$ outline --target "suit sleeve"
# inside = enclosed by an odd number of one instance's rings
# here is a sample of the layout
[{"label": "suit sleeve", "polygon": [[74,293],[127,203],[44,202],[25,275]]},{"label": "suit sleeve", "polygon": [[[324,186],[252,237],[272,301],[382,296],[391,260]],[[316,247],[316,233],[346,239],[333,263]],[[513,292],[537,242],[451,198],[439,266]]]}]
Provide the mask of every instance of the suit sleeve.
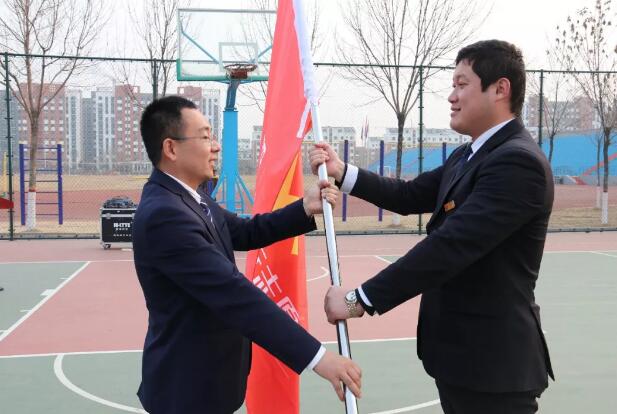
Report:
[{"label": "suit sleeve", "polygon": [[507,152],[494,158],[479,170],[473,190],[464,203],[435,230],[405,255],[362,285],[363,289],[378,313],[383,313],[427,290],[440,286],[486,255],[534,216],[550,209],[551,199],[547,188],[550,184],[542,164],[525,150]]},{"label": "suit sleeve", "polygon": [[[187,293],[210,310],[233,329],[265,349],[292,369],[298,373],[304,370],[321,346],[320,342],[298,325],[260,290],[242,275],[234,264],[206,239],[203,226],[186,212],[176,208],[164,207],[152,215],[152,219],[148,223],[147,237],[149,242],[151,260],[155,260],[157,269]],[[172,239],[169,234],[181,235]]]},{"label": "suit sleeve", "polygon": [[250,219],[241,218],[234,214],[224,209],[220,209],[224,217],[230,233],[234,250],[243,251],[258,249],[269,245],[278,241],[309,232],[316,229],[316,224],[314,218],[307,217],[303,206],[302,198],[294,203],[270,213],[256,215]]},{"label": "suit sleeve", "polygon": [[403,215],[429,213],[434,211],[444,167],[439,168],[420,174],[416,179],[409,181],[394,178],[384,177],[364,169],[359,169],[358,178],[351,194],[384,209]]}]

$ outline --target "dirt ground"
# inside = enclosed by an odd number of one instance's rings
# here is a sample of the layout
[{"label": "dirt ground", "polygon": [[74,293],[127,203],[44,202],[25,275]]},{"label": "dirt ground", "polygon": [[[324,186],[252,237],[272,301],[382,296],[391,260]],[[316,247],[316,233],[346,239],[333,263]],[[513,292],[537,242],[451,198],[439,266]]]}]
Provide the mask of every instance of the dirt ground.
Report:
[{"label": "dirt ground", "polygon": [[[59,226],[57,216],[45,216],[37,217],[37,230],[26,233],[34,237],[40,236],[50,233],[67,234],[88,234],[97,235],[100,231],[100,209],[104,201],[115,196],[127,196],[138,204],[142,186],[147,180],[147,176],[108,175],[104,176],[86,175],[64,175],[63,180],[63,202],[64,224]],[[613,186],[609,190],[609,223],[605,226],[600,224],[600,210],[595,208],[596,188],[592,186],[578,185],[556,185],[555,190],[555,201],[550,224],[550,229],[571,229],[608,227],[617,228],[617,187]],[[384,212],[382,222],[378,221],[378,210],[375,206],[353,197],[348,197],[346,209],[347,219],[343,221],[342,197],[334,210],[336,230],[341,231],[401,231],[418,230],[419,216],[400,217],[400,225],[393,225],[392,213]],[[56,183],[41,182],[51,180],[51,176],[39,176],[38,194],[39,214],[57,214],[57,205],[45,205],[41,203],[58,201],[55,194],[45,194],[44,191],[55,191]],[[14,200],[16,207],[14,214],[15,233],[25,233],[25,228],[21,226],[20,217],[19,183],[18,177],[14,177]],[[7,234],[9,227],[9,215],[7,210],[0,210],[0,233]],[[252,193],[255,186],[255,176],[243,176],[245,183]],[[317,177],[305,175],[305,186],[314,185]],[[430,215],[426,214],[422,216],[422,228],[428,222]],[[324,225],[319,223],[320,228]]]}]

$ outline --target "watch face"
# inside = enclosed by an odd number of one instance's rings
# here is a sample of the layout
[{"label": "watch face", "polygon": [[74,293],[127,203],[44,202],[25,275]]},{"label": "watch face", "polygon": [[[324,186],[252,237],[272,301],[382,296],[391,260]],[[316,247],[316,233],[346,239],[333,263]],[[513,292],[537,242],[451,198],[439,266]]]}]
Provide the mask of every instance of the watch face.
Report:
[{"label": "watch face", "polygon": [[356,294],[354,290],[348,292],[345,296],[346,301],[350,303],[354,303],[357,301],[356,298]]}]

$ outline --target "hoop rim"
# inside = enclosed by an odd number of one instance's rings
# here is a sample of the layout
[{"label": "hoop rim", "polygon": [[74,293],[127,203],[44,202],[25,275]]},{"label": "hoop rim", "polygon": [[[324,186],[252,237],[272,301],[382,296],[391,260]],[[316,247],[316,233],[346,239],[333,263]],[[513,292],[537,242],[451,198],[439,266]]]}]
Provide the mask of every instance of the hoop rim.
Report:
[{"label": "hoop rim", "polygon": [[230,64],[224,66],[227,73],[227,77],[231,79],[248,79],[248,73],[253,71],[257,68],[257,64],[244,62],[238,62]]}]

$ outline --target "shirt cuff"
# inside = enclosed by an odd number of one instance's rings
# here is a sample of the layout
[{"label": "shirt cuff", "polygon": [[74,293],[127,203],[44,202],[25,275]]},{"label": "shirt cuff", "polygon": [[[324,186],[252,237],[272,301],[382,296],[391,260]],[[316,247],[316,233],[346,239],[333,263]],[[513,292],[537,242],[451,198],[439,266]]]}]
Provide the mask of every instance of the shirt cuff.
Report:
[{"label": "shirt cuff", "polygon": [[340,189],[344,193],[350,193],[355,185],[358,176],[359,168],[353,165],[348,164],[346,173]]},{"label": "shirt cuff", "polygon": [[326,351],[326,348],[322,345],[317,352],[314,357],[311,361],[307,366],[306,369],[314,370],[315,366],[320,362]]},{"label": "shirt cuff", "polygon": [[373,306],[369,299],[368,299],[361,286],[360,286],[356,289],[358,289],[358,292],[363,302],[367,304],[368,306],[373,307]]}]

